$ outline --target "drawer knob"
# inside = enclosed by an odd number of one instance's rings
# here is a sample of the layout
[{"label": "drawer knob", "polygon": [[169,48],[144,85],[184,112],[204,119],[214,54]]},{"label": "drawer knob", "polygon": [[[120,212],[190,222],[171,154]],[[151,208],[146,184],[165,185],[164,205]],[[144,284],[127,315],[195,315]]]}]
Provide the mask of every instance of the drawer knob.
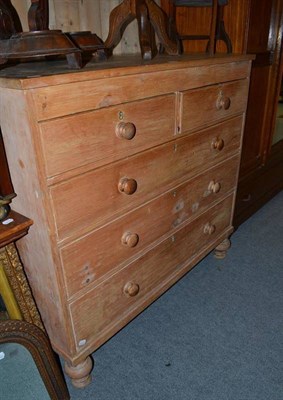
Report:
[{"label": "drawer knob", "polygon": [[128,282],[124,287],[123,291],[126,296],[132,297],[136,296],[139,292],[140,288],[138,284],[132,282]]},{"label": "drawer knob", "polygon": [[219,192],[221,188],[221,186],[219,182],[216,182],[213,180],[209,183],[208,187],[208,191],[215,194]]},{"label": "drawer knob", "polygon": [[230,108],[231,104],[231,99],[227,96],[221,95],[218,99],[216,105],[217,109],[220,110],[222,109],[227,110]]},{"label": "drawer knob", "polygon": [[216,228],[215,225],[211,224],[212,223],[207,223],[204,227],[204,234],[211,235],[215,232]]},{"label": "drawer knob", "polygon": [[116,135],[120,138],[124,139],[129,140],[133,139],[136,133],[136,128],[134,124],[129,122],[125,123],[123,122],[121,122],[116,125]]},{"label": "drawer knob", "polygon": [[138,234],[129,232],[125,232],[122,237],[121,240],[122,244],[131,248],[135,247],[138,243],[139,242],[139,238]]},{"label": "drawer knob", "polygon": [[224,140],[221,138],[215,138],[212,142],[212,148],[216,150],[221,151],[224,147]]},{"label": "drawer knob", "polygon": [[135,193],[137,189],[137,183],[135,179],[124,177],[125,178],[121,178],[118,185],[118,190],[122,193],[124,193],[128,195],[131,195]]}]

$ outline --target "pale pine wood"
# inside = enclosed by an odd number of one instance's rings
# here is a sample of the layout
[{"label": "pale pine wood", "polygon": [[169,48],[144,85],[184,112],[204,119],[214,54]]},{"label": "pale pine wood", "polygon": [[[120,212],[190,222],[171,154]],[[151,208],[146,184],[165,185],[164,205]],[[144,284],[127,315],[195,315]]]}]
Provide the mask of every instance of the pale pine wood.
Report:
[{"label": "pale pine wood", "polygon": [[[227,118],[234,114],[241,113],[246,109],[247,97],[249,86],[249,82],[247,79],[221,85],[212,86],[198,90],[182,92],[181,97],[182,108],[181,113],[180,130],[183,132],[196,129],[198,127],[204,126],[208,123],[215,122],[224,118]],[[222,95],[228,98],[231,103],[228,109],[223,108],[218,108],[218,103]]]},{"label": "pale pine wood", "polygon": [[[121,316],[125,317],[136,309],[141,307],[142,303],[146,301],[147,295],[156,297],[160,289],[160,282],[164,282],[176,273],[176,266],[181,269],[188,259],[198,254],[203,246],[208,246],[219,232],[224,231],[229,225],[233,196],[230,196],[216,206],[170,237],[136,261],[118,272],[113,277],[96,287],[83,297],[71,303],[70,310],[74,326],[74,332],[77,344],[82,340],[86,340],[86,345],[96,346],[95,342],[91,343],[94,337],[97,342],[101,336],[108,337],[108,331],[114,326],[119,324]],[[124,294],[122,289],[127,282],[132,282],[138,284],[140,289],[136,296],[129,297]],[[204,226],[209,221],[217,227],[213,235],[206,235],[203,231]],[[92,315],[91,320],[88,315]]]},{"label": "pale pine wood", "polygon": [[[45,122],[40,125],[41,135],[46,163],[47,176],[52,176],[88,163],[95,163],[96,167],[146,149],[172,139],[175,133],[175,109],[176,95],[169,95],[107,108],[91,112]],[[132,140],[128,140],[118,137],[116,133],[116,127],[120,122],[133,123],[136,129],[136,133]],[[79,137],[78,132],[83,132]],[[56,134],[60,130],[60,135]]]},{"label": "pale pine wood", "polygon": [[[1,74],[1,125],[17,198],[13,207],[35,220],[30,235],[21,240],[21,248],[29,279],[53,346],[66,360],[67,369],[75,385],[83,386],[89,382],[90,354],[140,312],[229,235],[233,229],[231,225],[239,164],[244,118],[246,92],[238,82],[242,81],[245,88],[250,69],[250,57],[220,57],[192,59],[185,57],[174,61],[162,58],[146,65],[133,61],[125,68],[128,59],[89,66],[89,70],[74,73],[54,70],[50,76],[10,79],[4,78],[8,71]],[[189,110],[189,105],[183,108],[182,93],[188,98],[191,89],[199,91],[224,84],[229,87],[233,87],[231,104],[224,101],[221,107],[228,108],[219,119],[211,112],[191,128],[187,123],[186,131],[178,129],[181,113]],[[132,127],[117,132],[131,139],[114,138],[117,122],[121,122],[119,111],[123,112],[123,120],[138,125],[134,137]],[[214,110],[216,99],[212,97],[207,109]],[[52,151],[58,147],[58,152],[52,160]],[[24,73],[21,66],[11,68],[20,72]]]},{"label": "pale pine wood", "polygon": [[[29,240],[20,239],[17,244],[33,294],[42,317],[47,332],[55,332],[60,324],[64,329],[57,333],[55,343],[63,352],[70,348],[71,344],[69,340],[69,324],[65,318],[66,308],[63,303],[63,294],[60,289],[62,282],[57,271],[50,267],[57,256],[56,248],[52,242],[52,222],[50,225],[44,205],[48,208],[44,200],[44,181],[40,179],[40,173],[37,168],[37,157],[32,138],[33,128],[28,115],[29,107],[24,93],[10,89],[0,91],[0,102],[1,106],[0,113],[1,125],[12,181],[18,195],[13,202],[13,209],[24,215],[30,215],[37,229],[29,229]],[[45,228],[48,224],[51,228],[51,237]],[[11,135],[10,132],[17,132],[19,135]],[[48,301],[48,307],[44,310]],[[17,113],[13,112],[16,108]]]},{"label": "pale pine wood", "polygon": [[[112,274],[114,270],[120,269],[121,264],[129,263],[140,252],[144,250],[147,246],[152,245],[168,232],[174,232],[182,224],[186,223],[196,215],[204,211],[216,201],[233,190],[236,184],[239,154],[231,159],[183,184],[176,187],[167,193],[101,228],[62,248],[61,253],[68,295],[72,296],[82,289],[88,289],[93,283],[97,284],[103,279]],[[135,247],[129,247],[122,243],[122,238],[125,232],[136,233],[139,239]],[[217,182],[220,186],[219,193],[213,193],[209,188],[210,182]],[[112,249],[111,253],[107,249]]]},{"label": "pale pine wood", "polygon": [[[39,88],[33,91],[37,116],[38,120],[44,120],[87,110],[107,107],[127,101],[133,101],[145,97],[150,97],[176,91],[182,91],[202,86],[246,77],[248,72],[248,65],[245,63],[225,63],[214,66],[212,75],[210,66],[202,67],[202,73],[197,69],[185,69],[183,64],[176,62],[175,66],[181,69],[176,71],[170,62],[168,71],[139,73],[142,69],[139,67],[133,68],[137,75],[120,77],[114,76],[106,80],[100,79],[98,75],[94,72],[84,73],[80,76],[86,81],[81,83],[74,82],[66,87],[63,85],[57,85]],[[121,71],[114,69],[113,74],[118,75]],[[52,76],[45,79],[51,83],[52,81]],[[80,100],[78,103],[77,93],[80,93]],[[45,78],[41,78],[41,83],[44,79]]]},{"label": "pale pine wood", "polygon": [[[169,190],[185,178],[189,178],[219,162],[239,151],[242,116],[224,122],[221,124],[190,136],[178,139],[173,143],[166,144],[127,159],[84,174],[52,187],[50,189],[57,225],[57,232],[59,241],[65,241],[78,234],[78,229],[81,234],[90,228],[95,228],[107,222],[121,213],[129,210],[160,194],[165,190]],[[124,177],[135,179],[138,187],[136,193],[129,195],[119,193],[118,188],[119,180]],[[225,145],[222,151],[212,150],[212,141],[219,136],[224,139]],[[69,199],[67,208],[65,198]],[[80,196],[85,192],[87,196]],[[82,213],[82,209],[88,212]]]}]

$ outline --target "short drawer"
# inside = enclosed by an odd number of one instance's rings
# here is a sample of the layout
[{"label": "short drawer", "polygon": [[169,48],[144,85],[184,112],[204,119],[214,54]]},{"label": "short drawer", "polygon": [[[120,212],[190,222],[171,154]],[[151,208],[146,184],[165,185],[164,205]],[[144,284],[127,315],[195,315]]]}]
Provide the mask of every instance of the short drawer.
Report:
[{"label": "short drawer", "polygon": [[93,285],[106,275],[111,273],[123,263],[134,257],[141,251],[163,236],[167,235],[194,216],[201,213],[211,205],[233,190],[236,185],[239,157],[237,156],[193,179],[176,187],[172,190],[130,213],[62,248],[61,255],[67,291],[69,298],[81,289]]},{"label": "short drawer", "polygon": [[46,175],[50,177],[93,162],[96,167],[133,154],[167,141],[174,137],[175,129],[175,94],[130,103],[66,117],[40,123],[41,138],[46,168]]},{"label": "short drawer", "polygon": [[74,178],[50,188],[56,222],[58,237],[60,241],[74,236],[78,236],[99,226],[148,201],[216,164],[221,162],[239,151],[241,138],[242,116],[221,123],[214,127],[195,134],[155,148],[135,156]]},{"label": "short drawer", "polygon": [[142,310],[148,298],[152,300],[160,295],[170,280],[189,264],[191,258],[202,252],[203,256],[207,253],[210,243],[214,242],[230,225],[233,196],[230,196],[170,237],[140,258],[94,288],[85,295],[70,304],[70,310],[77,348],[83,350],[85,346],[98,344],[101,339],[105,340],[111,336],[111,331],[115,332],[118,327],[120,328]]},{"label": "short drawer", "polygon": [[243,80],[217,85],[187,91],[181,93],[181,111],[178,131],[182,133],[194,130],[200,127],[215,123],[217,121],[229,117],[234,114],[244,112],[246,108],[247,97],[249,84],[248,78]]}]

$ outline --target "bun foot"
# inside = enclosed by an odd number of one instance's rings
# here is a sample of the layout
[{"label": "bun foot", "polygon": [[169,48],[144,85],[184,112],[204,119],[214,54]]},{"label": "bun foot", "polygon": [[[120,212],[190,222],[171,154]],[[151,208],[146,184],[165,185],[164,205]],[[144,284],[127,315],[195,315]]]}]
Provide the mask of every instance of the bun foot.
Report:
[{"label": "bun foot", "polygon": [[226,239],[216,247],[214,253],[215,258],[220,259],[224,259],[226,256],[228,250],[231,246],[231,243],[229,239]]},{"label": "bun foot", "polygon": [[93,362],[90,356],[88,356],[85,361],[79,364],[74,366],[70,362],[66,361],[65,364],[65,371],[67,375],[71,378],[73,386],[77,388],[83,388],[90,384],[92,379],[90,373],[92,369],[93,365]]}]

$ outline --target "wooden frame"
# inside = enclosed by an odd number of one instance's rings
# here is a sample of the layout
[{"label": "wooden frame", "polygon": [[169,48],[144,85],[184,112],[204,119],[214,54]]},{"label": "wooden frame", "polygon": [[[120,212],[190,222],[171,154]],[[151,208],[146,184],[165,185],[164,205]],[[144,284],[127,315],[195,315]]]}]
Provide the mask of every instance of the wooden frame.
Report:
[{"label": "wooden frame", "polygon": [[52,349],[49,340],[42,330],[34,325],[25,321],[11,320],[0,322],[0,343],[16,343],[25,347],[30,353],[36,365],[47,390],[51,399],[52,400],[69,400],[70,398],[69,393],[57,360],[55,354]]}]

